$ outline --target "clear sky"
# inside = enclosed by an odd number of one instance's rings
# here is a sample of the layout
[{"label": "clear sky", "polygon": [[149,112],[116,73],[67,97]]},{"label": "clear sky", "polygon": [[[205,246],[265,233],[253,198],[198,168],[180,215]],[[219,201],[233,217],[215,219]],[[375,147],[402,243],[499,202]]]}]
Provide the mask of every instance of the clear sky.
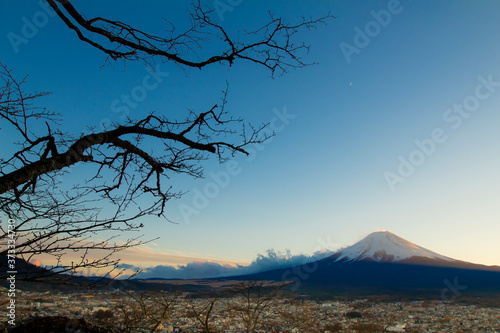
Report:
[{"label": "clear sky", "polygon": [[[384,229],[426,248],[452,258],[492,265],[500,265],[500,35],[500,3],[496,1],[281,1],[244,1],[219,17],[220,23],[232,31],[255,27],[265,21],[268,9],[292,22],[303,16],[320,16],[330,12],[337,18],[316,30],[302,32],[298,37],[312,46],[306,61],[320,63],[272,79],[269,72],[250,62],[238,62],[231,68],[219,64],[185,73],[173,64],[161,64],[162,81],[129,113],[131,118],[141,118],[153,110],[178,117],[189,109],[205,111],[218,102],[227,80],[230,88],[228,108],[235,114],[257,123],[274,121],[280,129],[273,140],[261,146],[251,158],[237,157],[238,173],[229,178],[229,183],[218,183],[210,176],[225,171],[228,165],[207,163],[204,180],[172,179],[174,185],[190,192],[181,199],[169,202],[167,215],[176,225],[153,217],[144,220],[146,238],[161,237],[142,251],[149,256],[130,255],[129,263],[139,265],[184,264],[199,259],[210,259],[220,262],[248,263],[268,249],[289,250],[294,254],[309,254],[325,248],[332,250],[352,244],[371,232]],[[4,1],[0,6],[0,60],[20,76],[29,75],[29,88],[54,92],[43,100],[46,106],[64,115],[64,129],[75,133],[111,120],[120,122],[121,113],[112,107],[113,102],[139,85],[148,73],[142,63],[115,63],[105,65],[105,55],[81,41],[55,16],[43,21],[42,8],[37,2]],[[99,16],[117,19],[152,32],[161,31],[164,17],[181,25],[185,20],[186,1],[149,1],[147,6],[135,1],[79,1],[74,5],[89,17]],[[28,34],[27,42],[13,45],[8,37],[10,32],[22,36],[24,23],[38,18],[38,31]],[[215,186],[217,193],[204,200],[199,193]],[[186,206],[195,209],[197,214],[186,214]],[[203,2],[212,8],[216,1]]]}]

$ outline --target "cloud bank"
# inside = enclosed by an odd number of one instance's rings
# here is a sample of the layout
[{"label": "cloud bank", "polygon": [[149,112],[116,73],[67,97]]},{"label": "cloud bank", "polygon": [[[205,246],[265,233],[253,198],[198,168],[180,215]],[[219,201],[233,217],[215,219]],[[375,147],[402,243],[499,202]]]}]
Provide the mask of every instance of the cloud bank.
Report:
[{"label": "cloud bank", "polygon": [[[250,274],[281,268],[286,268],[304,264],[321,259],[334,253],[330,251],[317,252],[312,255],[292,255],[289,250],[282,252],[271,249],[265,254],[260,254],[248,266],[228,263],[221,263],[199,260],[183,265],[172,266],[168,265],[158,265],[144,269],[137,277],[142,279],[153,278],[178,279],[192,279],[231,276]],[[120,268],[126,269],[137,270],[140,269],[135,266],[121,263]]]}]

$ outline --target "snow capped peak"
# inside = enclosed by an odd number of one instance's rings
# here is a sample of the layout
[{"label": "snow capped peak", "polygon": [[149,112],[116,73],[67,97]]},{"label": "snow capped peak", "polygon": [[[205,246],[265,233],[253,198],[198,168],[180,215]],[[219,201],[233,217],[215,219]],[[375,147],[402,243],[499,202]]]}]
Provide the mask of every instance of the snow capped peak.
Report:
[{"label": "snow capped peak", "polygon": [[454,259],[440,255],[410,242],[388,231],[378,231],[372,233],[360,241],[339,251],[336,255],[337,261],[342,259],[351,260],[368,260],[390,262],[394,262],[404,260],[413,257],[421,257],[433,259],[439,259],[447,261],[454,261]]}]

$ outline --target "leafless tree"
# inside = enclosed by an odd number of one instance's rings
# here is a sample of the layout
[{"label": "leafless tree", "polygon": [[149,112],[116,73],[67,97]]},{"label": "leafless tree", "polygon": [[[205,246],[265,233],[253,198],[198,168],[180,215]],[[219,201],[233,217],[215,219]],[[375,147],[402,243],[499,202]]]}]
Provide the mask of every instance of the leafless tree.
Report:
[{"label": "leafless tree", "polygon": [[265,311],[269,310],[273,303],[279,298],[281,291],[290,284],[286,282],[276,283],[272,283],[264,281],[245,281],[230,288],[230,293],[237,297],[236,301],[228,308],[237,315],[243,322],[247,333],[254,333],[265,315]]},{"label": "leafless tree", "polygon": [[[145,118],[112,125],[103,130],[90,129],[90,133],[73,135],[63,130],[62,115],[40,106],[39,102],[48,92],[28,92],[23,88],[27,78],[18,79],[9,68],[0,64],[0,110],[1,128],[12,140],[13,146],[3,144],[0,159],[0,212],[6,217],[15,221],[16,255],[28,262],[41,255],[55,257],[56,264],[43,270],[37,269],[16,278],[25,280],[70,283],[68,276],[82,269],[106,269],[109,274],[119,274],[117,252],[144,242],[139,235],[124,241],[116,237],[127,231],[137,231],[143,226],[136,220],[147,215],[165,216],[166,202],[183,195],[182,189],[174,189],[169,183],[169,178],[177,174],[198,178],[203,177],[203,161],[214,155],[221,163],[237,153],[245,154],[249,145],[261,143],[273,135],[264,124],[253,126],[231,116],[226,109],[227,89],[222,92],[221,101],[201,112],[191,111],[179,119],[170,119],[159,113],[151,113]],[[66,25],[77,33],[78,38],[105,53],[113,60],[155,62],[173,62],[182,68],[200,68],[217,63],[233,64],[236,60],[249,61],[268,68],[272,74],[307,65],[302,59],[303,51],[309,50],[306,44],[293,44],[294,36],[302,29],[314,28],[332,18],[329,14],[318,19],[302,19],[298,24],[287,24],[272,15],[268,24],[249,32],[244,32],[245,40],[236,39],[212,18],[213,12],[199,3],[195,3],[189,17],[192,27],[178,34],[173,25],[168,25],[166,35],[162,37],[138,30],[125,23],[100,17],[88,19],[75,8],[69,0],[46,0]],[[205,44],[217,39],[221,48],[216,54],[205,57]],[[0,233],[0,243],[6,243],[11,234],[2,225]],[[8,248],[0,249],[0,259],[7,257]],[[67,255],[72,253],[74,258],[70,264]],[[74,176],[76,172],[72,166],[78,166],[78,177]]]},{"label": "leafless tree", "polygon": [[190,309],[198,321],[204,333],[216,333],[220,331],[214,326],[212,322],[216,304],[221,302],[222,295],[218,292],[217,294],[207,295],[208,297],[201,299],[202,298],[197,298],[189,302]]},{"label": "leafless tree", "polygon": [[[200,163],[213,153],[222,161],[236,152],[245,153],[245,146],[265,141],[270,136],[260,134],[265,125],[250,130],[242,124],[242,120],[230,118],[225,110],[225,93],[221,105],[215,105],[210,110],[197,114],[190,112],[185,120],[178,121],[170,120],[163,116],[152,114],[141,120],[113,126],[110,130],[74,137],[53,128],[59,115],[33,105],[37,98],[43,97],[46,93],[24,93],[22,86],[24,79],[18,82],[7,68],[1,64],[0,73],[4,85],[0,90],[0,115],[3,124],[11,126],[11,134],[17,137],[16,147],[10,149],[11,154],[0,160],[0,208],[5,215],[16,221],[16,254],[28,261],[41,254],[57,257],[57,270],[44,271],[43,281],[52,276],[51,282],[67,278],[60,273],[70,273],[83,268],[104,268],[118,264],[112,257],[116,252],[137,244],[138,238],[133,238],[123,243],[113,240],[120,232],[138,230],[141,226],[132,222],[140,217],[152,214],[163,216],[167,201],[180,196],[182,192],[174,192],[167,182],[171,174],[184,174],[197,178],[202,177],[202,167]],[[70,180],[65,175],[75,164],[84,164],[86,168],[77,170],[83,174],[91,174],[85,179],[80,179],[69,186]],[[69,251],[75,251],[81,259],[65,265],[62,258]],[[32,272],[18,278],[33,280],[42,277]],[[233,144],[224,139],[240,135],[240,144]],[[9,235],[8,230],[2,227],[1,241],[6,241]],[[107,215],[103,216],[101,210],[105,201],[109,203]],[[110,237],[100,241],[95,240],[96,234]],[[145,203],[142,196],[148,196],[150,203]],[[46,130],[38,125],[45,121]],[[150,151],[152,146],[159,147],[155,152]],[[113,207],[113,212],[109,215],[109,207]],[[6,247],[1,254],[8,254]]]},{"label": "leafless tree", "polygon": [[167,322],[171,317],[173,313],[173,309],[180,296],[180,292],[169,292],[161,290],[154,290],[138,293],[128,293],[128,297],[129,301],[123,302],[123,294],[120,299],[122,303],[117,306],[117,310],[122,314],[123,318],[120,322],[114,325],[113,329],[123,333],[132,333],[146,330],[152,333],[163,331],[163,324]]}]

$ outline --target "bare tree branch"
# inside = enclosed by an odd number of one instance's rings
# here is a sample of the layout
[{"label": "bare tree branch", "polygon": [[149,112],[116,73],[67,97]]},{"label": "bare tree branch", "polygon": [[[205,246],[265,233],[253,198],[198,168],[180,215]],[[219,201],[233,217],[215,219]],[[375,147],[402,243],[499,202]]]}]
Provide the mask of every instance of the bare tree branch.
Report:
[{"label": "bare tree branch", "polygon": [[[309,51],[309,46],[303,43],[297,44],[293,41],[297,33],[303,29],[315,29],[318,25],[325,24],[329,20],[335,18],[329,13],[321,18],[309,19],[304,18],[296,24],[289,24],[269,13],[269,22],[263,26],[252,31],[245,31],[241,41],[239,35],[235,38],[212,18],[214,11],[202,5],[199,1],[193,4],[189,16],[191,26],[185,31],[177,33],[174,26],[169,23],[164,36],[150,34],[132,27],[125,23],[100,17],[86,19],[72,4],[69,0],[46,0],[66,25],[76,33],[79,39],[102,51],[112,59],[141,60],[148,62],[158,58],[162,61],[171,61],[183,67],[200,69],[208,65],[216,63],[226,63],[230,66],[238,59],[246,60],[262,65],[270,70],[273,75],[277,71],[282,75],[292,68],[302,67],[310,65],[301,58]],[[202,50],[206,44],[215,42],[221,44],[220,49],[216,54],[200,56],[196,53]],[[102,38],[110,42],[106,45],[102,42]]]}]

